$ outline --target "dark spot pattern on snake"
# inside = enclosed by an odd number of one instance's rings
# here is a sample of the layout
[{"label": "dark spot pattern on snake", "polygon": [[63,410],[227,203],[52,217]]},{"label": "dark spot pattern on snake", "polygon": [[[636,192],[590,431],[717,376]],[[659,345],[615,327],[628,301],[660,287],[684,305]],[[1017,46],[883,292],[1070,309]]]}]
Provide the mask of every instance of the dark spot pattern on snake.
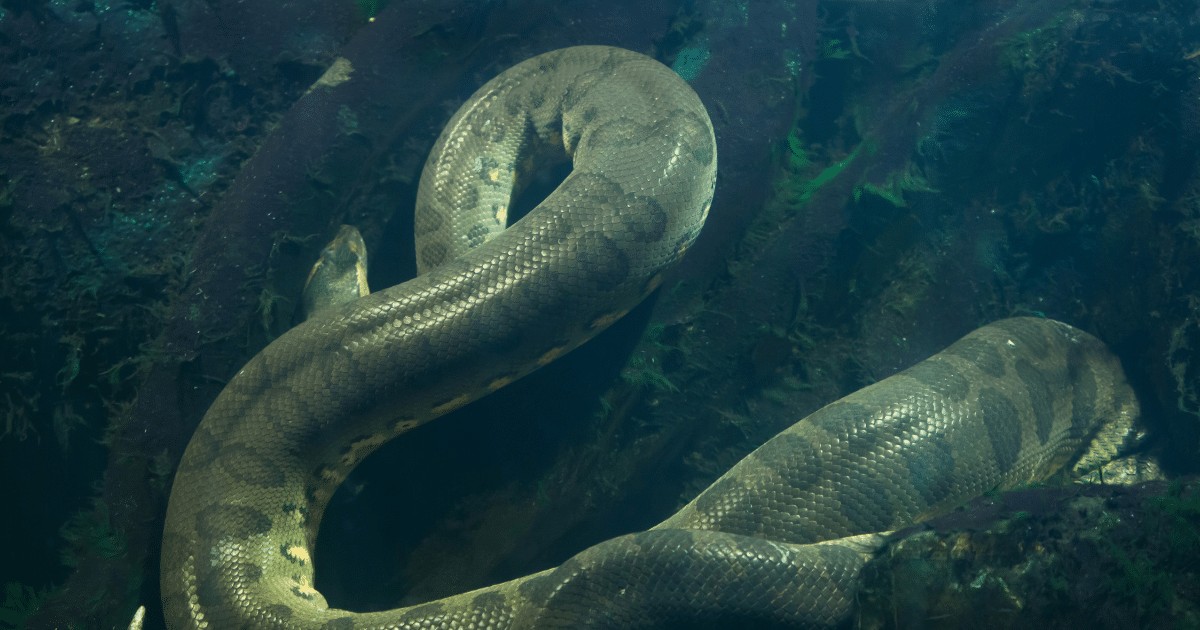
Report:
[{"label": "dark spot pattern on snake", "polygon": [[971,363],[984,373],[989,376],[998,378],[1004,376],[1004,364],[995,349],[982,340],[971,339],[956,343],[945,351],[948,355],[959,357]]},{"label": "dark spot pattern on snake", "polygon": [[264,534],[270,531],[272,526],[272,518],[255,508],[235,505],[215,505],[209,507],[197,514],[197,528],[209,528],[219,523],[223,531],[233,538],[245,539]]},{"label": "dark spot pattern on snake", "polygon": [[1081,439],[1088,434],[1097,411],[1097,403],[1099,395],[1095,372],[1089,364],[1081,362],[1070,366],[1074,376],[1075,385],[1072,399],[1070,425],[1071,432],[1077,439]]},{"label": "dark spot pattern on snake", "polygon": [[1035,427],[1039,442],[1046,443],[1050,437],[1054,422],[1054,410],[1053,406],[1054,394],[1049,388],[1039,370],[1030,362],[1026,360],[1019,360],[1014,363],[1015,374],[1028,393],[1030,404],[1034,413]]},{"label": "dark spot pattern on snake", "polygon": [[948,472],[955,470],[955,457],[950,444],[944,440],[931,439],[922,441],[905,460],[910,484],[919,494],[925,505],[938,505],[954,494],[954,482]]},{"label": "dark spot pattern on snake", "polygon": [[970,390],[970,383],[966,376],[953,366],[945,362],[939,361],[925,361],[904,372],[907,376],[914,379],[926,386],[937,395],[958,403],[965,400]]},{"label": "dark spot pattern on snake", "polygon": [[1019,416],[1016,408],[1001,392],[991,387],[985,387],[980,392],[976,404],[987,432],[988,440],[992,448],[993,458],[1000,471],[1004,472],[1012,469],[1018,458],[1022,441],[1021,425],[1010,421]]}]

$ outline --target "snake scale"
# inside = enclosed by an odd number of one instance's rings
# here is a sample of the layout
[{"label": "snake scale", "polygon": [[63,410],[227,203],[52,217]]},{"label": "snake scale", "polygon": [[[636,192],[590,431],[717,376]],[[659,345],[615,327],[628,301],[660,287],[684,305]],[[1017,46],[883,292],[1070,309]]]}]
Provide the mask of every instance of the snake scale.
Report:
[{"label": "snake scale", "polygon": [[[1089,467],[1114,454],[1138,413],[1118,362],[1098,340],[1063,323],[1036,318],[1009,319],[981,328],[930,359],[827,406],[765,443],[672,517],[648,531],[630,534],[588,548],[558,567],[509,582],[407,608],[361,614],[330,608],[314,586],[311,553],[323,510],[348,471],[382,443],[548,364],[610,324],[650,293],[697,235],[711,204],[716,172],[716,143],[710,121],[696,94],[668,68],[638,53],[593,45],[550,52],[520,63],[484,85],[448,122],[423,170],[417,204],[419,277],[313,317],[275,340],[234,376],[209,409],[184,453],[172,488],[163,541],[161,584],[167,623],[176,628],[471,628],[695,626],[750,621],[792,628],[840,623],[851,611],[859,571],[889,530],[946,510],[982,492],[1046,478],[1064,466]],[[572,172],[540,205],[506,231],[509,201],[536,159],[570,159]]]}]

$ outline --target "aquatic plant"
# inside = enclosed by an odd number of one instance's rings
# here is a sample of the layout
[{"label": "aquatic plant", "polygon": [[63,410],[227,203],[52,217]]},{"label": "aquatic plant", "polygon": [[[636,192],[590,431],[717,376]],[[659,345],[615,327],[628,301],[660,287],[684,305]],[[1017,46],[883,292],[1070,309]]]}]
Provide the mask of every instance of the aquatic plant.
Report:
[{"label": "aquatic plant", "polygon": [[0,630],[15,630],[26,627],[25,622],[37,609],[47,594],[46,590],[40,591],[30,586],[14,582],[9,582],[4,585],[3,600],[0,600]]},{"label": "aquatic plant", "polygon": [[711,52],[703,41],[682,48],[677,54],[671,68],[685,80],[691,82],[697,78],[706,66],[711,56]]}]

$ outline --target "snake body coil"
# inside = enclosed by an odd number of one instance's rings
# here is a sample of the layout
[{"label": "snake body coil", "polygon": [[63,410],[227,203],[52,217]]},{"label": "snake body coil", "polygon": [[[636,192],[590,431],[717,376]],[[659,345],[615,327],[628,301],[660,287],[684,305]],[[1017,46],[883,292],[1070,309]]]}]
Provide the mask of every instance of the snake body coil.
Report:
[{"label": "snake body coil", "polygon": [[[822,541],[894,528],[990,489],[1046,477],[1119,424],[1127,429],[1137,409],[1119,366],[1099,341],[1062,323],[1029,319],[1007,320],[976,331],[939,355],[817,412],[768,442],[670,519],[650,531],[624,536],[590,548],[554,570],[413,607],[365,614],[331,609],[313,586],[311,551],[324,508],[344,476],[373,449],[400,434],[513,381],[582,343],[640,301],[696,237],[710,205],[717,165],[712,125],[695,93],[667,68],[642,55],[605,47],[578,47],[547,53],[517,65],[483,86],[448,123],[423,172],[417,206],[419,277],[309,320],[271,343],[232,379],[205,416],[183,456],[172,490],[163,542],[162,591],[168,623],[178,628],[434,628],[623,627],[694,620],[748,619],[792,625],[820,625],[844,618],[872,537]],[[573,171],[553,194],[507,231],[508,204],[530,157],[556,154],[571,160]]]}]

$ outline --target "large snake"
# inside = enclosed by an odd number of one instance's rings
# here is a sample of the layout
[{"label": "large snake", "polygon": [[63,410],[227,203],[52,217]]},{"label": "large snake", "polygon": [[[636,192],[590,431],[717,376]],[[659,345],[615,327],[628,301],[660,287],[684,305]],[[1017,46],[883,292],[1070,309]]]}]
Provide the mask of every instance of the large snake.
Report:
[{"label": "large snake", "polygon": [[[577,47],[546,53],[519,64],[487,83],[455,114],[441,135],[423,171],[417,205],[418,260],[423,273],[415,279],[313,317],[267,346],[232,379],[203,418],[180,463],[168,508],[162,555],[162,590],[167,622],[176,628],[452,628],[625,627],[751,621],[789,626],[819,626],[843,621],[851,609],[860,569],[880,543],[880,533],[946,510],[979,493],[1047,478],[1066,465],[1087,468],[1114,454],[1138,412],[1117,360],[1092,336],[1056,321],[1028,318],[1004,320],[975,331],[937,355],[815,412],[770,440],[661,525],[590,547],[555,569],[425,604],[382,612],[356,613],[330,608],[313,586],[312,552],[323,510],[348,471],[382,443],[523,376],[582,343],[646,297],[694,239],[710,207],[716,172],[715,138],[709,118],[695,93],[669,69],[643,55],[607,47]],[[533,156],[555,156],[572,161],[572,173],[537,208],[505,231],[510,200]]]}]

